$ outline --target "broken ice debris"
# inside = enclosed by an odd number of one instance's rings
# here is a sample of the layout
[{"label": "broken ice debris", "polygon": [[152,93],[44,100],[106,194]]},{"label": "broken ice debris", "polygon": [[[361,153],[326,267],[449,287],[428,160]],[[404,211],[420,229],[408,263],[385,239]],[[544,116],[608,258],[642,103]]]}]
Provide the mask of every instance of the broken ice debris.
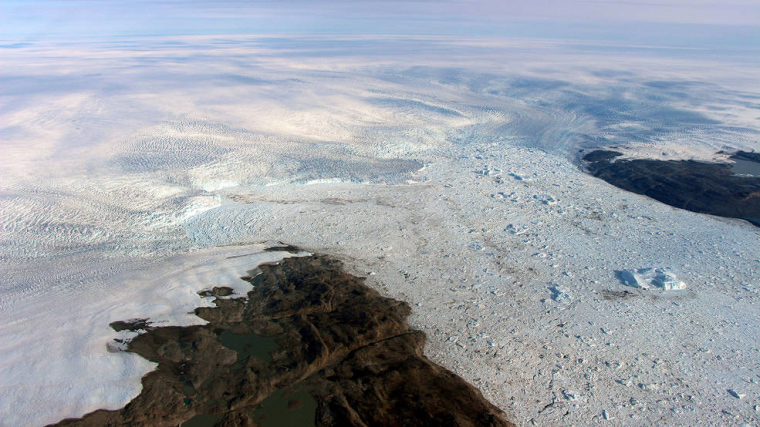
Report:
[{"label": "broken ice debris", "polygon": [[475,172],[476,174],[486,176],[497,176],[501,175],[501,169],[494,167],[489,166],[491,165],[486,165],[483,169]]},{"label": "broken ice debris", "polygon": [[636,288],[644,289],[648,289],[653,286],[663,290],[678,290],[686,288],[686,284],[678,280],[675,274],[667,268],[646,268],[634,270],[622,270],[620,277],[624,285]]},{"label": "broken ice debris", "polygon": [[567,400],[574,401],[578,399],[578,392],[575,391],[565,390],[562,392],[565,399]]},{"label": "broken ice debris", "polygon": [[551,293],[552,293],[551,298],[555,301],[562,303],[568,303],[572,302],[572,297],[569,293],[568,289],[565,288],[558,285],[554,285],[549,288]]},{"label": "broken ice debris", "polygon": [[534,199],[546,205],[556,205],[558,202],[558,200],[552,196],[547,194],[543,194],[545,195],[534,195]]}]

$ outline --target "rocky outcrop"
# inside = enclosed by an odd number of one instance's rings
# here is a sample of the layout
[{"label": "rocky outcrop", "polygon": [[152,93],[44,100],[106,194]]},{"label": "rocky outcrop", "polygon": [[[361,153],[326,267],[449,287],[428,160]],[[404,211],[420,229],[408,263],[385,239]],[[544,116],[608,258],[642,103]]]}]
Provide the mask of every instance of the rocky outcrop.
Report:
[{"label": "rocky outcrop", "polygon": [[[247,298],[216,299],[216,307],[196,309],[196,314],[210,323],[205,325],[185,327],[152,327],[129,343],[129,350],[159,364],[157,370],[143,377],[143,392],[120,411],[99,410],[76,420],[65,420],[57,425],[240,426],[244,425],[377,426],[509,426],[505,414],[483,398],[480,392],[460,378],[425,358],[422,352],[425,341],[425,334],[410,329],[406,321],[411,309],[405,303],[383,297],[363,284],[363,279],[344,273],[339,262],[322,256],[287,259],[278,264],[260,266],[260,274],[248,279],[254,286]],[[224,288],[215,288],[206,294],[224,295]]]},{"label": "rocky outcrop", "polygon": [[[613,151],[597,150],[586,154],[583,158],[589,173],[627,191],[645,195],[672,206],[690,211],[728,217],[744,219],[760,227],[760,177],[737,175],[730,164],[693,161],[671,161],[648,159],[615,159],[623,154]],[[760,164],[760,154],[740,151],[730,156],[730,160],[747,162],[751,164]]]}]

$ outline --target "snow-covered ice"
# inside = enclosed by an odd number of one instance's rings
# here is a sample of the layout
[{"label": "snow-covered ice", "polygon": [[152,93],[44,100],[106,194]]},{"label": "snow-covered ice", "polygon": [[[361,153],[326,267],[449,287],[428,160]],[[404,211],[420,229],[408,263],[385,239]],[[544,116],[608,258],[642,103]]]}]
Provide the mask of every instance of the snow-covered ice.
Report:
[{"label": "snow-covered ice", "polygon": [[265,244],[211,249],[149,262],[133,263],[127,271],[106,278],[96,286],[61,288],[47,293],[48,299],[19,301],[2,309],[9,320],[0,330],[0,385],[2,425],[35,425],[55,422],[67,417],[103,408],[116,410],[140,393],[140,378],[155,368],[155,364],[131,353],[112,351],[118,348],[114,339],[128,340],[134,336],[130,331],[115,332],[108,326],[111,322],[136,318],[148,318],[155,326],[203,324],[207,323],[192,313],[196,307],[213,305],[210,299],[200,297],[197,292],[215,286],[232,287],[235,295],[246,295],[251,284],[241,279],[259,264],[277,261],[293,255],[283,252],[264,252]]},{"label": "snow-covered ice", "polygon": [[[217,284],[249,286],[238,279],[242,270],[289,254],[261,252],[260,242],[280,241],[335,256],[384,294],[407,301],[413,307],[412,326],[428,333],[427,356],[470,381],[521,425],[655,424],[706,425],[757,424],[760,396],[760,294],[760,230],[745,222],[684,212],[620,190],[581,172],[574,161],[578,149],[614,145],[627,156],[712,159],[718,150],[758,150],[758,66],[753,62],[703,57],[686,49],[675,55],[526,40],[367,38],[361,51],[349,48],[352,40],[331,40],[329,50],[312,39],[290,39],[286,50],[276,40],[252,37],[191,37],[64,45],[34,44],[2,52],[0,69],[15,85],[0,85],[0,258],[0,425],[39,425],[102,407],[117,408],[139,392],[139,378],[152,364],[125,352],[108,353],[106,345],[119,335],[107,328],[111,321],[146,317],[159,324],[193,324],[192,308],[209,303],[196,292]],[[643,291],[626,286],[616,272],[627,269],[648,281],[637,269],[671,267],[678,279],[663,274],[662,287],[689,284],[676,292]]]}]

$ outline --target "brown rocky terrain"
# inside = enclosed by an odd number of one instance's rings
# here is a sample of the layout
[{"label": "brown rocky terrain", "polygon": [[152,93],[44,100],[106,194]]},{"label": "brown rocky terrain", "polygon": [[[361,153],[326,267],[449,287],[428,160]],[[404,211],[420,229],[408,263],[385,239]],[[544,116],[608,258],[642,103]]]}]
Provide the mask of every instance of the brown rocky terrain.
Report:
[{"label": "brown rocky terrain", "polygon": [[[597,150],[584,155],[583,160],[589,173],[627,191],[645,195],[666,204],[689,211],[727,217],[745,219],[760,228],[760,177],[739,175],[734,172],[731,164],[702,162],[690,160],[618,159],[623,153],[606,150]],[[744,162],[748,164],[760,165],[760,154],[740,151],[730,156],[731,160]]]},{"label": "brown rocky terrain", "polygon": [[[113,323],[113,328],[146,330],[129,343],[128,349],[158,364],[158,369],[143,377],[143,392],[122,409],[113,411],[99,410],[78,419],[67,419],[56,425],[105,426],[147,425],[161,426],[511,426],[504,413],[483,398],[479,391],[459,377],[428,360],[423,354],[425,334],[410,329],[405,319],[411,311],[406,303],[383,297],[363,284],[363,279],[345,273],[338,261],[322,256],[285,259],[280,264],[259,266],[260,274],[247,278],[254,286],[247,298],[215,299],[216,307],[196,309],[196,314],[210,323],[187,327],[152,327],[146,319]],[[229,288],[215,288],[200,293],[203,297],[229,295]]]}]

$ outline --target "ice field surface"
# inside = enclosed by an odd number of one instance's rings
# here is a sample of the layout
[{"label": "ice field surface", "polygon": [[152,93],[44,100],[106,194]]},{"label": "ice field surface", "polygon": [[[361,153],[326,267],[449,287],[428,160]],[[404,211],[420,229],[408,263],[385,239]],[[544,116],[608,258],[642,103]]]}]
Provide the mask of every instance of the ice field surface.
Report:
[{"label": "ice field surface", "polygon": [[[234,278],[259,263],[287,255],[261,252],[261,242],[283,241],[311,252],[334,255],[385,295],[407,301],[414,308],[410,324],[428,334],[427,356],[465,378],[522,425],[585,424],[605,421],[621,424],[752,424],[760,421],[760,342],[750,339],[760,327],[760,231],[748,223],[685,212],[616,188],[583,173],[576,160],[577,150],[614,146],[628,157],[723,160],[718,150],[759,150],[760,121],[759,64],[741,57],[713,57],[644,49],[612,53],[604,46],[578,46],[531,40],[367,38],[360,53],[346,40],[230,36],[126,40],[116,43],[33,44],[4,51],[0,59],[0,259],[0,361],[0,425],[39,425],[98,409],[121,407],[139,392],[139,378],[153,366],[130,353],[107,352],[107,344],[120,336],[107,326],[112,321],[147,317],[160,324],[190,324],[200,320],[186,313],[205,302],[196,291],[220,284],[248,285]],[[624,285],[616,271],[669,268],[686,289],[637,289]]]}]

